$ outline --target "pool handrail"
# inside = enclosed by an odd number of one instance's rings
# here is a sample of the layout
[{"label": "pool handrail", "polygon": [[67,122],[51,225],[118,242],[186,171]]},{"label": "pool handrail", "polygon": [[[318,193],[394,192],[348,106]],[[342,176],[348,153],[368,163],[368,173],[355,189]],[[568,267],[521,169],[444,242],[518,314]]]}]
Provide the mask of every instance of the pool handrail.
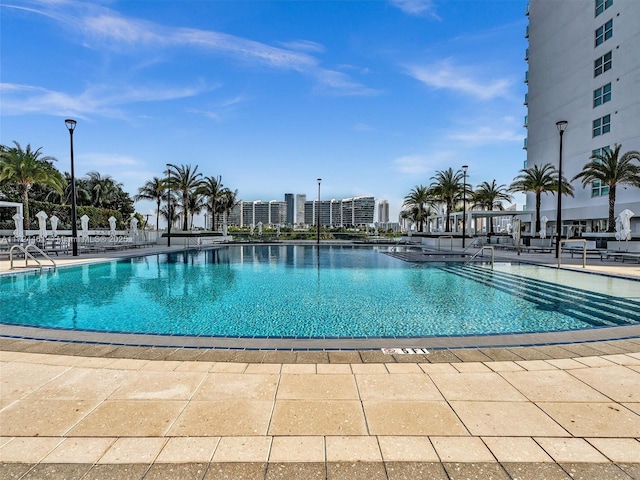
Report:
[{"label": "pool handrail", "polygon": [[41,249],[33,244],[28,244],[24,247],[18,244],[12,246],[9,252],[10,266],[10,270],[14,270],[14,260],[13,253],[16,249],[20,251],[24,254],[25,260],[25,268],[29,267],[28,266],[28,259],[30,258],[35,261],[38,265],[41,274],[43,268],[42,263],[34,256],[29,253],[29,248],[34,250],[52,263],[54,270],[58,267],[54,260]]},{"label": "pool handrail", "polygon": [[447,235],[449,236],[439,236],[437,240],[437,247],[439,251],[441,248],[441,240],[444,239],[450,239],[450,246],[449,250],[453,251],[453,238],[455,238],[451,235]]},{"label": "pool handrail", "polygon": [[565,240],[560,240],[559,249],[558,248],[557,268],[561,268],[561,263],[562,249],[563,245],[568,242],[575,243],[581,243],[583,244],[582,248],[583,252],[583,263],[582,267],[586,269],[587,247],[587,240],[583,239],[563,239]]},{"label": "pool handrail", "polygon": [[[479,237],[477,237],[472,240],[472,242],[461,252],[461,256],[464,256],[465,252],[473,246],[478,241],[482,239]],[[482,247],[481,245],[480,247]]]},{"label": "pool handrail", "polygon": [[494,269],[495,255],[495,250],[493,246],[482,246],[481,248],[464,263],[464,265],[466,265],[472,261],[475,258],[483,253],[485,249],[490,250],[491,254],[491,262],[490,260],[492,270]]}]

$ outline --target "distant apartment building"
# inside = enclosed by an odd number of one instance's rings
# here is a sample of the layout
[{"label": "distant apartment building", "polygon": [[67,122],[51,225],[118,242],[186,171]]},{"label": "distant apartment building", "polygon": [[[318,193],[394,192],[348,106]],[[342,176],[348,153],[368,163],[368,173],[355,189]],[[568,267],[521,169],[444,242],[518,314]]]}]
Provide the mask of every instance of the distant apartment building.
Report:
[{"label": "distant apartment building", "polygon": [[244,226],[257,225],[261,223],[266,226],[284,225],[286,221],[287,207],[286,202],[277,201],[273,200],[268,202],[256,201],[243,201],[239,202],[229,215],[228,221],[229,225],[238,226]]},{"label": "distant apartment building", "polygon": [[306,225],[317,225],[318,217],[318,213],[320,218],[320,225],[330,227],[358,227],[372,224],[374,220],[375,202],[374,197],[355,197],[341,200],[332,199],[318,202],[317,200],[306,202],[304,216]]},{"label": "distant apartment building", "polygon": [[[598,0],[564,1],[531,0],[526,12],[529,20],[525,35],[530,43],[525,55],[529,67],[524,77],[529,89],[524,100],[528,110],[524,123],[528,133],[524,143],[527,154],[526,168],[549,163],[558,168],[560,136],[555,122],[568,121],[563,137],[563,157],[562,174],[569,181],[581,171],[592,155],[611,149],[618,143],[622,146],[621,153],[640,149],[640,0]],[[575,197],[562,196],[562,235],[607,230],[609,186],[595,180],[584,188],[580,179],[572,182]],[[631,226],[636,235],[640,234],[640,188],[618,186],[616,193],[615,216],[626,208],[636,213]],[[554,230],[557,211],[557,198],[555,194],[542,195],[540,215],[550,219],[549,228]],[[535,211],[534,194],[527,194],[527,211]]]},{"label": "distant apartment building", "polygon": [[380,200],[378,204],[378,215],[377,219],[378,223],[388,223],[389,221],[389,202],[386,200]]},{"label": "distant apartment building", "polygon": [[295,225],[304,224],[305,208],[306,198],[306,194],[295,194],[295,219]]},{"label": "distant apartment building", "polygon": [[295,225],[295,198],[294,194],[290,193],[286,193],[285,196],[286,212],[286,216],[285,223],[288,225]]}]

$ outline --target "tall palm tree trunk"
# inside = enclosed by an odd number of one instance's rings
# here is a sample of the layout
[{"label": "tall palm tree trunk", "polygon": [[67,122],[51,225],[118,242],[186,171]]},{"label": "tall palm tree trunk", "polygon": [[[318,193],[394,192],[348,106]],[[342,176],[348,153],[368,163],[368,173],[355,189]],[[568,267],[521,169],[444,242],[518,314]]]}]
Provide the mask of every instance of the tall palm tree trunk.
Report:
[{"label": "tall palm tree trunk", "polygon": [[607,232],[615,232],[615,215],[614,208],[615,210],[616,192],[616,185],[609,185],[609,200],[608,221],[608,225]]},{"label": "tall palm tree trunk", "polygon": [[24,233],[26,236],[26,230],[30,229],[30,217],[28,197],[28,190],[27,186],[23,186],[22,201],[24,210],[23,227]]}]

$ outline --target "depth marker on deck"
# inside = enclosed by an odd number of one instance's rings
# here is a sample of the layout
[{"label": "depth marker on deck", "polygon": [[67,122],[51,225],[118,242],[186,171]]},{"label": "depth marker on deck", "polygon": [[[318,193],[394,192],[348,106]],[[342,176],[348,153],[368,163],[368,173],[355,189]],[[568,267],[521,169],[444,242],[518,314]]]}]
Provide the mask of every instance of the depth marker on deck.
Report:
[{"label": "depth marker on deck", "polygon": [[425,347],[424,349],[418,348],[381,348],[382,352],[387,355],[408,354],[412,355],[415,354],[429,354],[429,352]]}]

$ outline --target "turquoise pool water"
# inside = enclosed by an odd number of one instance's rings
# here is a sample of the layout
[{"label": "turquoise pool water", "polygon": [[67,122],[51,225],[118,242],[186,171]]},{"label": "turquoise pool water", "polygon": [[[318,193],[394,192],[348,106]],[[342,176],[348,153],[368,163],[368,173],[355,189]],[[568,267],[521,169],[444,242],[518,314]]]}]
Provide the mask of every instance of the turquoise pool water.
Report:
[{"label": "turquoise pool water", "polygon": [[205,336],[318,338],[323,337],[401,337],[515,333],[579,329],[640,323],[640,282],[583,274],[527,265],[497,264],[493,271],[488,266],[452,264],[411,264],[391,257],[376,248],[340,246],[315,247],[289,246],[232,246],[216,249],[144,256],[103,263],[59,269],[42,275],[22,274],[0,277],[0,323],[69,329]]}]

